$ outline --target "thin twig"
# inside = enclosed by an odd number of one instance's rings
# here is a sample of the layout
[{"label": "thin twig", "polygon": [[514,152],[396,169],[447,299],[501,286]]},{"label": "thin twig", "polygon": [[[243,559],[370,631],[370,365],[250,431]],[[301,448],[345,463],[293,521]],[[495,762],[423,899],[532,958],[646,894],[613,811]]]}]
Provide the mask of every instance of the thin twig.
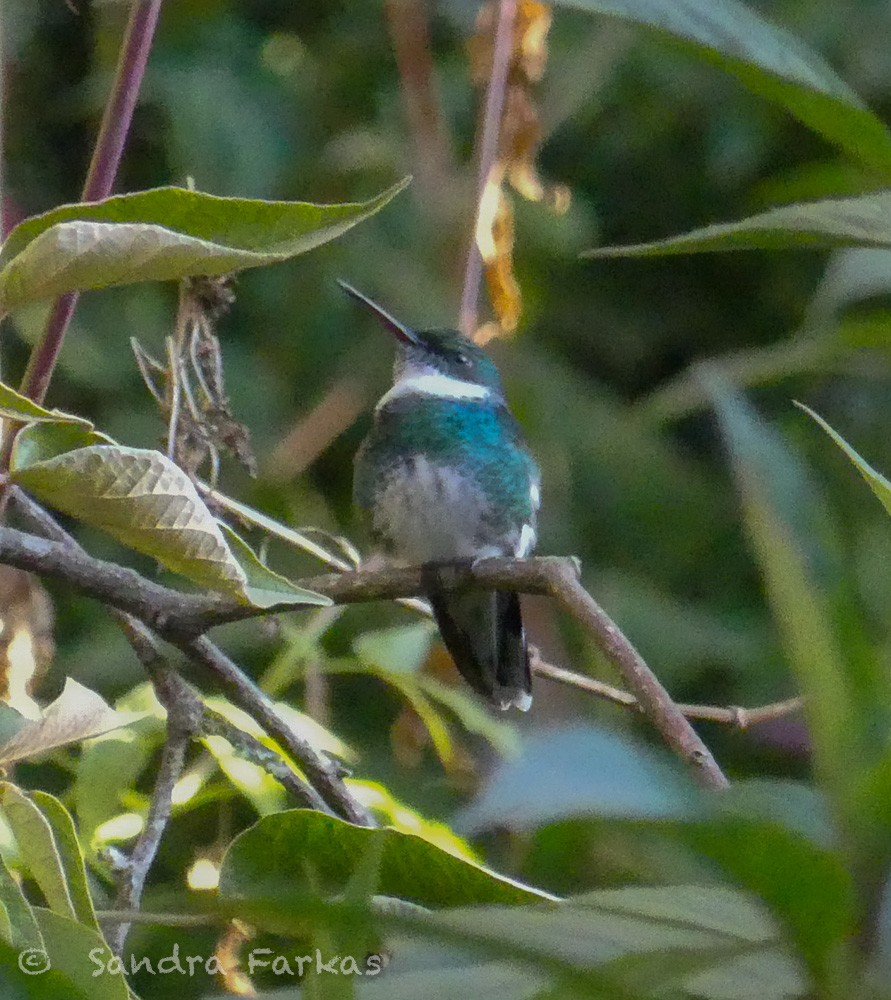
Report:
[{"label": "thin twig", "polygon": [[552,562],[547,574],[550,595],[556,599],[594,636],[601,651],[620,673],[625,683],[638,700],[642,712],[652,722],[668,745],[691,767],[702,785],[717,790],[726,788],[729,783],[709,750],[640,655],[609,616],[581,586],[574,568],[566,560],[561,563]]},{"label": "thin twig", "polygon": [[468,249],[459,319],[459,327],[466,336],[472,336],[477,326],[479,292],[482,273],[482,260],[477,240],[477,230],[481,205],[497,155],[504,105],[507,80],[513,43],[513,32],[517,9],[517,0],[500,0],[499,12],[493,51],[493,62],[489,80],[480,146],[479,176],[474,225]]},{"label": "thin twig", "polygon": [[[211,672],[238,705],[244,708],[302,765],[311,783],[334,810],[355,822],[368,822],[368,814],[347,792],[334,767],[282,721],[265,695],[202,633],[215,625],[269,613],[273,610],[245,606],[220,598],[184,595],[146,580],[134,572],[72,550],[67,546],[0,526],[0,562],[63,579],[81,591],[134,615],[181,649],[193,661]],[[587,630],[603,654],[617,668],[645,714],[672,749],[690,765],[703,784],[713,788],[725,788],[728,782],[706,747],[648,666],[618,627],[579,583],[577,563],[568,558],[541,557],[527,560],[493,559],[451,568],[449,585],[482,587],[549,595],[559,601]],[[335,604],[422,596],[429,585],[429,567],[388,568],[328,574],[298,581],[300,586],[328,596]]]},{"label": "thin twig", "polygon": [[[726,707],[696,704],[677,703],[677,708],[688,719],[726,724],[741,730],[797,712],[803,707],[803,700],[800,696],[752,708],[733,706]],[[533,673],[537,676],[566,685],[627,708],[641,710],[640,704],[635,696],[626,691],[595,679],[544,661],[535,649],[533,653],[532,664]]]},{"label": "thin twig", "polygon": [[[200,714],[189,703],[175,700],[167,706],[167,728],[156,780],[144,827],[136,843],[123,877],[116,901],[116,908],[122,910],[139,908],[146,877],[154,861],[171,815],[173,790],[182,775],[189,746],[200,721]],[[129,929],[129,923],[119,923],[108,937],[109,945],[116,954],[121,954]]]},{"label": "thin twig", "polygon": [[193,688],[172,668],[154,636],[141,622],[110,607],[109,612],[120,625],[127,639],[147,673],[162,705],[166,708],[172,704],[185,704],[198,721],[193,734],[195,739],[215,734],[226,739],[240,756],[261,767],[278,780],[285,790],[302,806],[331,813],[324,801],[314,789],[299,778],[282,757],[257,739],[205,705]]},{"label": "thin twig", "polygon": [[[316,776],[324,787],[333,786],[328,795],[331,806],[314,787],[301,781],[279,756],[236,727],[227,728],[226,720],[207,709],[185,682],[175,674],[159,650],[153,635],[139,619],[106,602],[110,613],[118,622],[153,682],[163,705],[184,703],[194,712],[200,712],[201,718],[196,735],[215,733],[229,739],[233,746],[269,771],[301,804],[325,812],[336,812],[364,825],[373,825],[370,815],[349,795],[332,765],[296,734],[277,714],[262,692],[242,675],[240,684],[231,680],[233,674],[240,674],[238,668],[206,639],[198,662],[212,670],[227,689],[236,692],[238,704],[265,728],[311,777]],[[15,488],[11,493],[18,509],[43,533],[50,536],[54,542],[86,560],[91,559],[62,527],[23,491]],[[265,726],[262,719],[273,720],[272,726]],[[338,808],[333,804],[346,801],[346,805]]]},{"label": "thin twig", "polygon": [[205,636],[195,639],[175,642],[192,662],[211,674],[216,682],[236,705],[244,710],[256,720],[304,770],[310,783],[316,790],[329,808],[323,811],[332,811],[358,825],[375,826],[374,819],[365,807],[355,799],[343,783],[339,765],[316,749],[293,729],[278,713],[267,695],[252,682],[231,659]]},{"label": "thin twig", "polygon": [[[163,0],[135,0],[122,45],[115,77],[103,117],[81,198],[84,203],[106,198],[112,191],[136,105]],[[77,303],[78,293],[72,292],[58,298],[52,307],[43,336],[31,354],[20,391],[37,402],[43,401],[69,324]]]}]

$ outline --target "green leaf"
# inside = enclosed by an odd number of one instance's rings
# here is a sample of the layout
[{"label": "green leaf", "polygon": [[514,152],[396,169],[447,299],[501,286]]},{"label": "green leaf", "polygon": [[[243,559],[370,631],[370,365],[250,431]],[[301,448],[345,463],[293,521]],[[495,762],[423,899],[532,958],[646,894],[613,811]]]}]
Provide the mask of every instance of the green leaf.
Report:
[{"label": "green leaf", "polygon": [[533,734],[524,740],[519,758],[502,762],[487,780],[476,800],[458,816],[454,824],[460,831],[474,833],[495,827],[526,829],[574,816],[589,814],[622,818],[670,818],[689,814],[697,799],[693,786],[661,758],[607,730],[582,724]]},{"label": "green leaf", "polygon": [[808,407],[796,401],[795,405],[809,415],[829,436],[845,454],[860,473],[887,512],[891,515],[891,482],[875,469],[852,447],[820,416]]},{"label": "green leaf", "polygon": [[[786,927],[800,954],[817,982],[830,984],[843,966],[842,954],[853,938],[856,924],[853,883],[840,855],[774,823],[728,816],[716,821],[675,826],[676,835],[722,868],[735,884],[756,894]],[[815,912],[821,915],[819,920],[814,919]]]},{"label": "green leaf", "polygon": [[777,249],[854,247],[891,248],[891,192],[882,192],[843,199],[832,199],[781,206],[735,222],[705,226],[680,235],[645,243],[597,248],[585,252],[582,256],[593,258],[660,256],[693,253],[755,249]]},{"label": "green leaf", "polygon": [[117,444],[111,438],[90,428],[78,425],[56,424],[37,422],[23,428],[16,437],[12,453],[11,468],[26,468],[41,462],[47,461],[79,448]]},{"label": "green leaf", "polygon": [[357,636],[353,642],[354,652],[362,664],[381,673],[414,674],[420,669],[427,657],[436,632],[432,623],[425,621],[409,625],[369,631]]},{"label": "green leaf", "polygon": [[50,967],[67,978],[76,992],[71,1000],[98,1000],[129,1000],[128,986],[124,976],[111,970],[112,952],[100,934],[91,928],[48,910],[35,907],[35,913],[44,939],[46,955]]},{"label": "green leaf", "polygon": [[238,599],[262,607],[277,605],[329,605],[331,600],[294,586],[284,578],[264,568],[245,543],[218,522],[202,500],[190,478],[161,452],[102,443],[66,450],[80,429],[36,424],[23,432],[24,441],[17,443],[12,462],[12,478],[46,503],[105,531],[129,547],[155,558],[163,565],[202,586],[228,593]]},{"label": "green leaf", "polygon": [[837,76],[828,64],[793,35],[733,0],[557,0],[563,6],[633,21],[681,43],[683,47],[738,78],[749,90],[787,109],[792,115],[859,160],[888,172],[891,165],[891,137],[881,121],[867,109],[859,97]]},{"label": "green leaf", "polygon": [[69,889],[64,868],[51,825],[32,798],[9,782],[1,782],[0,787],[0,804],[14,834],[23,860],[29,872],[39,886],[50,908],[55,912],[74,919],[76,915]]},{"label": "green leaf", "polygon": [[485,708],[476,696],[462,688],[451,686],[431,676],[419,675],[418,682],[420,688],[428,697],[449,709],[458,719],[466,731],[481,736],[502,756],[513,757],[518,755],[520,748],[520,741],[516,725],[500,715],[495,715]]},{"label": "green leaf", "polygon": [[344,570],[350,570],[355,568],[319,545],[305,534],[279,522],[265,514],[241,502],[199,483],[199,488],[214,504],[241,520],[254,526],[333,567]]},{"label": "green leaf", "polygon": [[313,891],[306,873],[294,859],[311,858],[315,883],[320,883],[332,894],[340,894],[376,840],[384,840],[378,892],[427,906],[442,906],[497,902],[515,904],[552,897],[448,853],[421,838],[389,828],[373,829],[359,827],[314,811],[297,809],[262,818],[257,824],[234,839],[224,858],[220,878],[220,895],[231,899]]},{"label": "green leaf", "polygon": [[291,603],[321,606],[329,606],[333,603],[329,598],[293,584],[290,580],[265,566],[246,542],[224,522],[218,521],[219,526],[228,545],[231,554],[238,564],[245,576],[245,591],[251,604],[257,607],[266,608]]},{"label": "green leaf", "polygon": [[[523,952],[538,973],[560,973],[566,970],[597,969],[621,982],[643,964],[647,970],[645,995],[661,994],[668,985],[687,993],[691,981],[708,972],[721,979],[725,988],[733,983],[733,963],[740,954],[762,960],[781,977],[777,986],[758,996],[768,998],[803,995],[807,985],[792,959],[782,949],[782,937],[775,921],[742,893],[720,887],[682,885],[611,890],[571,899],[556,907],[528,906],[518,908],[480,907],[451,910],[418,917],[415,925],[428,933],[439,930],[488,947],[491,954],[502,958],[504,947],[510,948],[518,959]],[[458,937],[445,938],[457,943]]]},{"label": "green leaf", "polygon": [[68,677],[60,696],[45,709],[41,718],[37,720],[27,719],[7,706],[0,717],[3,721],[3,736],[0,745],[0,764],[7,765],[39,755],[53,749],[94,737],[129,725],[137,719],[137,715],[116,712],[97,694]]},{"label": "green leaf", "polygon": [[39,928],[31,907],[2,857],[0,857],[0,900],[3,904],[10,929],[10,945],[21,947],[42,947],[43,943]]},{"label": "green leaf", "polygon": [[90,926],[96,930],[100,930],[88,885],[84,857],[79,844],[75,827],[71,816],[65,807],[57,798],[41,790],[33,790],[30,794],[31,799],[40,810],[51,826],[55,842],[62,864],[66,882],[74,908],[75,915],[80,923]]},{"label": "green leaf", "polygon": [[0,253],[0,313],[28,303],[67,292],[154,280],[175,280],[194,275],[218,275],[289,259],[338,237],[353,226],[377,212],[408,184],[406,179],[367,202],[329,205],[216,197],[209,194],[173,187],[115,196],[99,202],[63,206],[23,222],[11,232]]},{"label": "green leaf", "polygon": [[711,375],[708,384],[732,461],[748,534],[761,571],[777,630],[805,699],[805,712],[813,741],[816,768],[836,796],[844,796],[863,747],[849,674],[833,623],[833,596],[839,585],[839,567],[829,553],[835,546],[825,507],[802,461],[773,429],[769,428],[716,372]]},{"label": "green leaf", "polygon": [[69,423],[80,424],[91,428],[90,422],[79,417],[56,410],[48,410],[24,396],[5,384],[0,383],[0,417],[8,418],[24,422],[45,421],[59,423]]}]

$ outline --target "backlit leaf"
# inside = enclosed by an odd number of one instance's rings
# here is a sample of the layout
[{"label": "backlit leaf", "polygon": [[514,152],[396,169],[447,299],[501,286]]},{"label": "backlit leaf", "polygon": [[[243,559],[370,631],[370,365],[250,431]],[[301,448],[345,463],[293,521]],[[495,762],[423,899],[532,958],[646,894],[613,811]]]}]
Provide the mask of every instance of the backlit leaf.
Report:
[{"label": "backlit leaf", "polygon": [[70,439],[81,430],[35,425],[27,429],[13,454],[12,473],[15,481],[52,506],[105,531],[129,547],[153,557],[168,568],[205,587],[229,593],[240,600],[265,608],[277,604],[330,604],[328,599],[294,586],[284,578],[264,568],[246,544],[216,520],[185,473],[160,452],[111,444],[94,444],[65,451]]},{"label": "backlit leaf", "polygon": [[585,252],[582,256],[597,258],[658,256],[706,252],[757,249],[779,249],[853,247],[891,248],[891,192],[884,191],[852,198],[824,200],[780,206],[739,221],[702,227],[683,234],[646,243],[596,248]]},{"label": "backlit leaf", "polygon": [[10,234],[0,253],[0,312],[66,292],[155,280],[175,280],[194,275],[218,275],[285,260],[336,238],[383,207],[409,183],[406,179],[367,202],[327,205],[218,197],[173,186],[111,197],[101,202],[63,206],[19,224]]},{"label": "backlit leaf", "polygon": [[541,892],[444,851],[420,837],[391,829],[362,828],[312,810],[296,809],[267,816],[234,840],[225,855],[220,876],[220,894],[232,898],[309,892],[306,869],[294,862],[296,858],[312,858],[314,880],[334,895],[341,892],[374,843],[383,840],[378,893],[427,906],[444,906],[493,902],[513,904],[551,898]]}]

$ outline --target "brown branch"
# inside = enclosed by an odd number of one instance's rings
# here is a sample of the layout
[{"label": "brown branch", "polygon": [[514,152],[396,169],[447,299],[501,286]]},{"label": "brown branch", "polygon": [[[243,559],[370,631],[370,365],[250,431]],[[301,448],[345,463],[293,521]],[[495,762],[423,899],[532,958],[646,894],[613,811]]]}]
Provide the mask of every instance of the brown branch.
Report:
[{"label": "brown branch", "polygon": [[[752,708],[733,706],[726,707],[697,704],[678,703],[677,708],[688,719],[726,724],[741,730],[797,712],[803,707],[803,700],[800,696]],[[641,710],[640,704],[635,696],[626,691],[595,679],[544,661],[533,648],[532,667],[533,673],[537,676],[569,686],[624,707]]]},{"label": "brown branch", "polygon": [[[60,578],[87,594],[132,614],[182,650],[193,662],[210,672],[236,703],[250,713],[300,764],[330,806],[356,823],[370,823],[368,814],[345,789],[334,764],[315,751],[280,718],[266,696],[202,633],[214,625],[269,613],[270,609],[249,607],[222,599],[183,595],[143,579],[137,574],[74,550],[71,546],[30,536],[10,528],[0,527],[0,563]],[[436,569],[439,579],[446,572],[450,586],[474,586],[549,595],[558,601],[585,627],[601,651],[619,671],[642,711],[659,731],[669,746],[693,769],[701,783],[712,788],[725,788],[728,782],[708,750],[660,682],[615,623],[579,583],[577,562],[570,558],[546,557],[525,560],[495,559]],[[388,568],[329,574],[298,581],[300,586],[328,596],[336,604],[422,596],[430,583],[430,567]]]},{"label": "brown branch", "polygon": [[[167,729],[157,776],[145,824],[126,866],[116,900],[116,908],[121,910],[138,909],[147,875],[154,861],[171,815],[173,790],[183,771],[189,746],[200,721],[200,711],[196,711],[195,706],[187,702],[175,700],[165,706],[167,713]],[[121,954],[129,931],[129,923],[118,923],[108,937],[109,945],[116,954]]]},{"label": "brown branch", "polygon": [[424,189],[428,202],[433,195],[435,206],[443,194],[451,173],[452,145],[436,88],[427,13],[425,0],[385,0],[385,11],[395,58],[401,81],[401,90],[407,118],[414,142],[414,154],[418,177]]},{"label": "brown branch", "polygon": [[[38,505],[17,487],[11,492],[17,506],[40,531],[52,535],[53,540],[40,539],[0,526],[0,563],[4,562],[4,544],[15,547],[15,536],[44,545],[29,547],[34,552],[38,552],[44,565],[54,564],[45,572],[64,579],[90,596],[98,597],[106,603],[152,678],[160,682],[159,697],[165,704],[165,685],[177,685],[166,693],[175,705],[182,701],[207,711],[197,698],[193,701],[185,694],[192,690],[170,670],[145,624],[150,625],[167,640],[180,645],[184,652],[200,666],[210,671],[236,704],[253,717],[301,767],[309,777],[312,787],[300,782],[284,761],[271,772],[303,803],[324,812],[333,812],[361,825],[375,825],[372,817],[344,786],[336,766],[288,726],[263,692],[246,677],[233,662],[207,639],[185,640],[166,612],[146,618],[137,611],[131,616],[128,612],[134,605],[144,610],[143,603],[157,586],[129,570],[123,571],[136,579],[137,589],[146,584],[149,591],[140,593],[136,600],[111,600],[106,586],[100,588],[95,578],[90,587],[79,587],[87,568],[94,574],[121,568],[91,557]],[[247,747],[251,739],[247,733],[237,738],[237,726],[225,736],[237,747]],[[167,607],[172,595],[188,602],[190,597],[160,586],[161,599]],[[77,563],[81,564],[81,575],[76,579],[66,575],[63,569]],[[219,723],[201,716],[207,732],[219,731]],[[256,762],[270,761],[261,751]],[[43,572],[35,562],[31,571]],[[120,585],[121,578],[113,575]]]}]

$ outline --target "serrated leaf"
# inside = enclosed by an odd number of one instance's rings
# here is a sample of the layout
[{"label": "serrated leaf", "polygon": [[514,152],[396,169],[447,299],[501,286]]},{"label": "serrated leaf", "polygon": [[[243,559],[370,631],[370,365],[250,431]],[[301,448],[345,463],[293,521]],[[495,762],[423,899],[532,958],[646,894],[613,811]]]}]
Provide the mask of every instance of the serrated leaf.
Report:
[{"label": "serrated leaf", "polygon": [[124,544],[155,559],[201,586],[228,593],[247,604],[256,598],[260,608],[278,604],[329,604],[329,599],[304,591],[263,567],[241,539],[236,557],[220,524],[206,506],[188,476],[161,452],[112,444],[96,444],[65,450],[72,440],[76,446],[79,428],[33,425],[13,453],[11,472],[13,480],[50,505],[106,531]]},{"label": "serrated leaf", "polygon": [[702,227],[683,234],[645,243],[595,248],[586,252],[581,256],[593,258],[660,256],[679,254],[738,250],[854,247],[891,248],[891,192],[884,191],[852,198],[825,200],[780,206],[739,221]]},{"label": "serrated leaf", "polygon": [[804,404],[794,403],[815,421],[840,448],[859,472],[888,513],[891,514],[891,482],[875,469],[852,447],[820,416]]},{"label": "serrated leaf", "polygon": [[786,108],[790,113],[859,160],[887,171],[891,168],[891,136],[881,121],[866,108],[862,101],[817,53],[783,28],[774,25],[736,0],[558,0],[560,5],[635,22],[668,37],[739,79],[750,90]]},{"label": "serrated leaf", "polygon": [[283,576],[270,569],[262,563],[254,552],[238,534],[223,522],[218,522],[233,557],[237,561],[245,576],[245,592],[251,604],[262,608],[275,606],[288,602],[308,605],[329,606],[333,603],[330,598],[298,586]]},{"label": "serrated leaf", "polygon": [[23,428],[16,437],[13,448],[10,469],[14,470],[18,468],[26,468],[41,462],[50,460],[73,450],[92,446],[116,444],[114,440],[102,433],[86,426],[37,422]]},{"label": "serrated leaf", "polygon": [[[7,737],[0,747],[0,764],[7,765],[36,756],[56,748],[97,736],[131,724],[138,716],[116,712],[98,695],[69,677],[60,696],[48,706],[39,720],[31,720],[20,716],[20,723],[13,734]],[[4,729],[8,734],[13,728],[8,709],[4,714]]]},{"label": "serrated leaf", "polygon": [[422,838],[390,828],[376,829],[358,827],[311,810],[296,809],[267,816],[233,840],[224,858],[220,878],[220,896],[231,899],[308,892],[313,889],[302,866],[295,864],[295,858],[312,858],[314,880],[334,895],[341,893],[375,841],[383,840],[378,892],[422,905],[441,906],[494,902],[513,904],[554,898],[440,849]]},{"label": "serrated leaf", "polygon": [[71,423],[91,427],[92,423],[82,418],[56,410],[49,410],[32,401],[7,385],[0,383],[0,417],[8,418],[24,422],[45,421],[59,423]]},{"label": "serrated leaf", "polygon": [[59,852],[51,824],[30,796],[9,782],[1,782],[0,787],[0,806],[14,834],[24,863],[29,873],[37,883],[50,908],[56,913],[75,919],[76,915],[69,890],[65,871]]},{"label": "serrated leaf", "polygon": [[327,205],[218,197],[173,186],[112,197],[99,202],[63,206],[23,222],[11,232],[0,253],[0,311],[5,312],[29,302],[70,292],[152,280],[176,280],[195,275],[219,275],[288,259],[334,239],[379,210],[408,184],[408,178],[367,202]]}]

